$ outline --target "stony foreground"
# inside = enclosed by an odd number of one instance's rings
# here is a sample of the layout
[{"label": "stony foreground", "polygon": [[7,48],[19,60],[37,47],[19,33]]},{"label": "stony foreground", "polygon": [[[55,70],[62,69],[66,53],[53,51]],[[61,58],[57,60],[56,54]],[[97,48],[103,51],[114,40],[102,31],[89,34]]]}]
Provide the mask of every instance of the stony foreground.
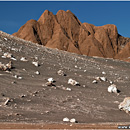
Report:
[{"label": "stony foreground", "polygon": [[[6,34],[1,32],[0,33],[0,62],[7,65],[11,60],[13,67],[9,70],[5,70],[7,71],[0,70],[0,123],[45,123],[43,124],[51,123],[69,123],[70,122],[63,122],[63,119],[66,117],[70,119],[75,118],[78,124],[83,123],[122,123],[129,122],[130,118],[129,114],[119,110],[118,105],[122,102],[125,97],[129,97],[130,85],[130,63],[125,62],[111,59],[95,58],[75,54],[57,50],[58,49],[51,49],[22,40]],[[114,83],[120,91],[120,94],[110,93],[107,90],[111,83]],[[107,81],[97,81],[97,84],[92,82],[98,77],[105,77]],[[79,83],[79,85],[74,85],[68,84],[68,79],[73,79]],[[52,78],[56,81],[48,85],[48,78]],[[7,52],[13,55],[9,57],[2,57]],[[62,74],[64,71],[65,75]]]}]

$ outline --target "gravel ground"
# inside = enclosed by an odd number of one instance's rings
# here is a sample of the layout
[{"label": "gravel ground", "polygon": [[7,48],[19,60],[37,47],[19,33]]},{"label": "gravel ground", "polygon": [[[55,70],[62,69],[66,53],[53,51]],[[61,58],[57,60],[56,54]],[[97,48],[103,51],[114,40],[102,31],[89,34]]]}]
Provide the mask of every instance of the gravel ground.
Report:
[{"label": "gravel ground", "polygon": [[[0,62],[6,64],[11,60],[13,64],[13,68],[9,71],[4,71],[0,70],[0,122],[3,123],[55,123],[64,124],[63,118],[67,117],[70,119],[75,118],[78,124],[83,123],[124,123],[130,121],[130,116],[124,112],[119,110],[118,107],[119,103],[122,102],[125,97],[129,97],[130,85],[130,63],[125,62],[117,60],[110,59],[106,59],[95,57],[90,57],[71,53],[54,49],[47,48],[30,42],[19,39],[2,32],[0,32]],[[119,94],[112,93],[108,93],[107,89],[111,81],[115,84],[120,91]],[[9,58],[2,58],[3,54],[8,52],[11,53],[16,60],[13,60]],[[96,77],[105,77],[108,81],[99,81],[95,84],[92,83]],[[76,80],[81,85],[74,86],[68,83],[69,78]],[[46,85],[47,79],[52,77],[55,81],[53,84],[49,86]],[[59,75],[57,73],[60,69],[66,74],[65,76]],[[23,61],[19,60],[24,56],[29,61]],[[38,67],[32,64],[34,61],[39,63]],[[36,71],[40,72],[40,74],[35,74]]]}]

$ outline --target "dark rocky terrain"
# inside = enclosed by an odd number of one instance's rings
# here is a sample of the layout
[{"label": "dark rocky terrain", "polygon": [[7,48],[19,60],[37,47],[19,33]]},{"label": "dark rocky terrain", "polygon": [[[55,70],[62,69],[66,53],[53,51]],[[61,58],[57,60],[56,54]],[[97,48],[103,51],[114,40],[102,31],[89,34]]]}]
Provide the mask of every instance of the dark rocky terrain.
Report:
[{"label": "dark rocky terrain", "polygon": [[[67,52],[56,49],[52,49],[20,39],[2,32],[0,32],[0,62],[6,64],[11,60],[13,64],[13,68],[9,71],[4,71],[0,70],[0,123],[39,123],[48,124],[52,123],[65,124],[65,122],[63,122],[63,118],[68,117],[69,119],[74,118],[78,121],[79,124],[86,123],[105,123],[109,124],[114,123],[125,123],[130,121],[130,116],[124,112],[119,110],[118,107],[119,103],[122,102],[125,97],[129,97],[130,85],[130,63],[125,62],[106,58],[92,57]],[[115,84],[120,91],[119,94],[112,93],[108,93],[107,89],[111,81]],[[97,77],[106,77],[108,81],[100,81],[96,84],[91,83]],[[73,86],[69,84],[67,80],[71,78],[75,80],[81,85],[77,86]],[[53,77],[55,81],[52,86],[47,86],[46,83],[48,78]],[[6,58],[2,58],[3,54],[8,52],[11,53],[14,59]],[[58,75],[56,71],[62,70],[67,76]],[[33,61],[37,62],[38,60],[39,66],[37,67],[32,64]],[[19,60],[24,56],[29,61],[23,61]],[[40,72],[40,74],[35,74],[36,71]]]},{"label": "dark rocky terrain", "polygon": [[[71,11],[67,10],[68,11],[59,10],[55,16],[51,11],[45,10],[44,12],[38,20],[30,20],[18,30],[19,31],[13,34],[13,35],[32,42],[43,45],[44,46],[52,48],[56,48],[62,50],[79,54],[90,56],[97,56],[107,58],[111,58],[118,59],[126,61],[130,61],[130,38],[126,38],[117,33],[119,32],[118,31],[116,26],[112,24],[110,24],[102,26],[97,26],[97,27],[91,24],[87,23],[81,23],[78,19]],[[86,14],[86,18],[87,20],[87,16]]]}]

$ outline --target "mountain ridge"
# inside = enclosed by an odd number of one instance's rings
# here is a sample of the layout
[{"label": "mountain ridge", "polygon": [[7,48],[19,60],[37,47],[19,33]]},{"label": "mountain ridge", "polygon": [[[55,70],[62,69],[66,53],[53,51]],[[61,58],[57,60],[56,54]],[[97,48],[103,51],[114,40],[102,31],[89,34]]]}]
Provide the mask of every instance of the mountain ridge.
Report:
[{"label": "mountain ridge", "polygon": [[44,12],[38,20],[30,20],[25,23],[19,30],[19,31],[13,34],[13,35],[26,40],[34,42],[47,47],[54,48],[74,53],[90,56],[97,56],[107,58],[113,58],[122,60],[127,61],[129,61],[130,53],[130,44],[130,38],[126,38],[117,33],[119,32],[118,31],[116,26],[112,24],[109,24],[101,26],[96,26],[91,24],[85,23],[81,23],[79,20],[71,11],[67,10],[68,11],[59,10],[55,16],[51,11],[45,10]]}]

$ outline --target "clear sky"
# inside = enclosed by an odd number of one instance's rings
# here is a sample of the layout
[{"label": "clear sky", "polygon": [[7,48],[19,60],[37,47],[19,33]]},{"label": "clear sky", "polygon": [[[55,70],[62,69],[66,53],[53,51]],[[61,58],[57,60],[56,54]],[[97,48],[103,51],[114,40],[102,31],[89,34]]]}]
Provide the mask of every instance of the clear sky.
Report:
[{"label": "clear sky", "polygon": [[24,2],[26,1],[18,2],[8,2],[10,1],[5,2],[0,1],[0,30],[1,30],[10,34],[17,32],[20,27],[25,24],[28,20],[33,19],[38,20],[41,15],[46,9],[56,14],[58,10],[69,10],[75,14],[82,23],[85,22],[93,24],[96,26],[101,26],[107,24],[114,24],[116,25],[118,29],[118,33],[126,37],[130,37],[130,1],[122,2],[124,1],[107,1],[109,2],[103,1],[105,2],[99,1],[80,1],[82,2],[76,1],[67,1],[61,2],[57,1],[53,2],[46,1],[37,2],[39,1]]}]

